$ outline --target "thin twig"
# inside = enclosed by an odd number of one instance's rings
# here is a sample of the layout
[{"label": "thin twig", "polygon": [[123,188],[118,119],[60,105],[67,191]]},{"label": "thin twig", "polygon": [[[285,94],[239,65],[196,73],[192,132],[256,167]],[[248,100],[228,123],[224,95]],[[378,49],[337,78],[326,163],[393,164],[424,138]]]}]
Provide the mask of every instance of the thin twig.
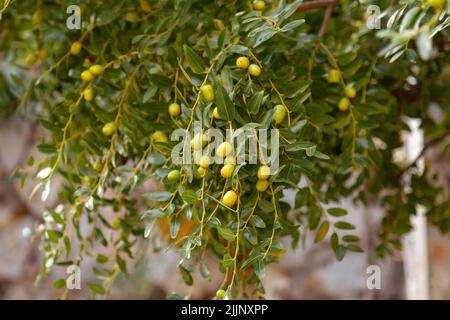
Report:
[{"label": "thin twig", "polygon": [[312,1],[301,4],[298,8],[297,11],[302,12],[308,11],[316,9],[325,8],[336,5],[339,1],[340,0],[314,0],[316,1]]}]

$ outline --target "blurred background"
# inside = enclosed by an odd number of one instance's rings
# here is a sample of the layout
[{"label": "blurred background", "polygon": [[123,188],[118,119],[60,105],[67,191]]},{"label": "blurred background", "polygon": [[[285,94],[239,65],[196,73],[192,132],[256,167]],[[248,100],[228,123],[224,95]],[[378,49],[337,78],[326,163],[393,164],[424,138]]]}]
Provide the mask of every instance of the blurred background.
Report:
[{"label": "blurred background", "polygon": [[[278,265],[272,265],[267,268],[265,282],[266,298],[273,299],[406,299],[405,290],[404,253],[398,252],[384,260],[377,260],[373,253],[383,209],[374,202],[369,208],[356,207],[349,203],[342,203],[349,211],[349,222],[355,224],[365,253],[349,253],[341,263],[337,261],[326,240],[316,245],[308,236],[296,251],[289,250]],[[11,115],[0,119],[0,299],[53,299],[61,296],[61,290],[53,289],[52,284],[56,279],[67,277],[64,268],[56,268],[37,286],[33,285],[40,268],[41,254],[39,250],[39,240],[34,238],[31,234],[37,225],[43,222],[43,214],[46,208],[38,197],[28,199],[34,184],[31,180],[21,187],[19,181],[10,177],[16,168],[25,166],[30,154],[38,160],[41,156],[35,147],[45,136],[45,132],[32,120],[23,115]],[[163,299],[171,292],[191,294],[191,298],[208,299],[213,296],[223,277],[217,270],[217,262],[211,257],[205,257],[211,271],[211,280],[206,280],[197,275],[192,290],[184,284],[178,273],[177,264],[180,257],[172,250],[155,253],[150,246],[133,270],[129,270],[129,276],[119,276],[109,299]],[[427,233],[429,297],[433,299],[450,299],[450,236],[443,236],[432,227],[428,227]],[[90,298],[85,284],[93,277],[88,273],[95,261],[85,260],[81,269],[81,289],[70,291],[70,298],[76,299]],[[369,290],[366,284],[367,278],[371,275],[366,272],[367,266],[377,264],[381,271],[381,290]],[[426,160],[435,162],[435,166],[450,176],[450,170],[443,159],[433,158],[433,152],[428,152]],[[58,204],[56,194],[53,194],[45,205],[55,208]],[[285,194],[287,201],[293,201],[293,195]],[[150,180],[148,188],[157,188]],[[290,244],[286,241],[286,248],[290,248]],[[142,243],[144,249],[147,243]]]}]

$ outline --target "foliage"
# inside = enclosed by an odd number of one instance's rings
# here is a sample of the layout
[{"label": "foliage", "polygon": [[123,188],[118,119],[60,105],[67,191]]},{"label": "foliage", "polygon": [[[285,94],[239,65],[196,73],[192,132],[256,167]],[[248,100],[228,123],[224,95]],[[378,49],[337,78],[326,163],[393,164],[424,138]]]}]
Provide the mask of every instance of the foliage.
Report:
[{"label": "foliage", "polygon": [[[395,151],[402,146],[401,133],[408,130],[404,116],[420,119],[427,138],[442,142],[449,131],[449,54],[448,9],[407,0],[391,7],[390,1],[374,1],[383,9],[382,30],[369,30],[366,25],[368,2],[344,1],[336,6],[323,39],[318,34],[324,10],[299,11],[302,1],[274,1],[267,3],[264,11],[254,10],[250,1],[152,0],[103,2],[91,0],[80,2],[83,25],[81,30],[66,29],[66,9],[71,3],[62,0],[12,1],[0,1],[2,12],[0,43],[0,113],[5,116],[15,110],[36,118],[52,135],[38,146],[45,158],[16,173],[23,179],[36,175],[40,181],[35,190],[45,199],[55,185],[54,178],[60,175],[65,183],[57,192],[62,205],[48,209],[44,231],[40,229],[44,256],[42,277],[56,265],[80,264],[88,256],[97,258],[94,273],[100,282],[87,285],[95,295],[107,294],[117,274],[130,272],[143,247],[161,237],[182,256],[179,266],[180,274],[187,285],[193,285],[192,273],[199,271],[206,279],[210,274],[202,260],[206,251],[215,256],[224,278],[221,287],[229,297],[240,297],[242,292],[257,297],[265,294],[262,281],[266,264],[279,261],[285,250],[279,238],[289,236],[294,247],[309,233],[313,233],[316,243],[328,237],[337,259],[342,260],[348,251],[360,252],[359,239],[353,234],[355,227],[346,221],[346,210],[333,206],[345,197],[366,206],[370,199],[379,199],[386,210],[376,252],[381,256],[391,253],[399,244],[399,237],[410,230],[409,218],[419,203],[426,207],[430,221],[446,233],[450,230],[450,201],[432,167],[413,175],[409,189],[405,189],[406,164],[393,161]],[[171,151],[175,144],[167,138],[177,128],[193,129],[193,121],[201,121],[204,128],[278,128],[280,133],[280,169],[269,178],[269,186],[262,192],[256,190],[258,165],[236,166],[230,179],[221,178],[221,165],[210,165],[203,176],[196,165],[175,166],[171,160]],[[242,56],[260,67],[263,72],[257,78],[236,66],[236,59]],[[229,207],[222,202],[224,192],[235,189],[238,196],[237,205]],[[200,86],[213,85],[215,99],[209,103],[201,94]],[[158,192],[145,193],[145,184],[154,178],[162,184]],[[286,188],[297,192],[293,207],[282,199]],[[93,65],[100,65],[103,71],[97,75],[79,77]],[[282,106],[287,115],[273,122],[276,104]],[[170,103],[180,104],[180,115],[167,113]],[[116,218],[109,220],[103,213],[105,207],[114,210]],[[168,179],[168,174],[175,169],[181,173],[179,177]],[[106,248],[114,248],[114,256],[105,256]],[[82,44],[82,49],[71,48],[74,42]],[[216,106],[221,120],[212,116]],[[77,238],[68,237],[74,230]]]}]

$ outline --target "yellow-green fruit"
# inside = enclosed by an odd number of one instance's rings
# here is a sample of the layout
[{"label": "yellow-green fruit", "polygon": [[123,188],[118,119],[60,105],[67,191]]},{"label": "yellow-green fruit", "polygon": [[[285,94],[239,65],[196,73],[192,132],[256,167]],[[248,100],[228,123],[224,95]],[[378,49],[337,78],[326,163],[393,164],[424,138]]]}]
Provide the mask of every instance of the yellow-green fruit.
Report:
[{"label": "yellow-green fruit", "polygon": [[110,122],[106,124],[105,124],[102,130],[102,133],[106,136],[110,136],[114,133],[115,129],[115,125],[114,122]]},{"label": "yellow-green fruit", "polygon": [[279,104],[275,106],[274,120],[276,124],[278,124],[282,123],[286,115],[286,110],[284,106]]},{"label": "yellow-green fruit", "polygon": [[249,63],[250,63],[248,58],[243,56],[238,58],[237,58],[236,62],[236,66],[241,69],[247,69],[249,67]]},{"label": "yellow-green fruit", "polygon": [[335,69],[333,69],[329,71],[328,76],[328,82],[331,83],[339,83],[341,75],[340,76],[340,71]]},{"label": "yellow-green fruit", "polygon": [[270,168],[268,166],[264,165],[262,166],[260,166],[257,173],[257,176],[259,180],[267,180],[269,178],[270,174]]},{"label": "yellow-green fruit", "polygon": [[199,167],[197,170],[197,174],[199,178],[200,178],[204,177],[206,173],[206,169],[202,167]]},{"label": "yellow-green fruit", "polygon": [[218,111],[218,109],[216,106],[213,110],[213,117],[218,120],[222,119],[221,118],[220,115]]},{"label": "yellow-green fruit", "polygon": [[356,97],[356,90],[352,87],[348,87],[345,89],[345,93],[348,98],[352,99]]},{"label": "yellow-green fruit", "polygon": [[80,78],[81,76],[82,81],[89,82],[87,81],[92,81],[94,78],[93,74],[88,70],[86,70],[82,72]]},{"label": "yellow-green fruit", "polygon": [[81,52],[82,46],[82,44],[81,43],[77,41],[77,42],[72,43],[71,47],[70,48],[70,53],[73,55],[77,55]]},{"label": "yellow-green fruit", "polygon": [[47,55],[46,50],[42,48],[38,51],[38,57],[40,61],[41,59],[41,61],[45,59]]},{"label": "yellow-green fruit", "polygon": [[32,53],[34,54],[30,54],[26,57],[25,62],[28,65],[32,65],[36,63],[38,58],[36,54]]},{"label": "yellow-green fruit", "polygon": [[216,151],[216,155],[223,158],[224,157],[228,155],[233,149],[233,147],[231,143],[227,142],[222,142],[218,147]]},{"label": "yellow-green fruit", "polygon": [[111,224],[112,228],[117,230],[118,229],[120,228],[121,223],[120,218],[116,218],[118,217],[114,218]]},{"label": "yellow-green fruit", "polygon": [[211,102],[214,100],[215,96],[214,91],[212,86],[208,84],[209,85],[203,85],[200,89],[201,93],[203,97],[206,102]]},{"label": "yellow-green fruit", "polygon": [[223,166],[220,172],[222,177],[224,178],[228,178],[232,176],[234,170],[234,166],[235,165],[227,164]]},{"label": "yellow-green fruit", "polygon": [[248,68],[248,70],[249,74],[255,77],[258,77],[261,73],[261,69],[258,65],[254,64],[251,64]]},{"label": "yellow-green fruit", "polygon": [[255,10],[259,10],[261,11],[265,9],[265,5],[266,5],[264,1],[260,0],[255,0],[257,1],[253,1],[253,7]]},{"label": "yellow-green fruit", "polygon": [[206,144],[207,140],[205,135],[203,134],[197,133],[191,141],[191,148],[195,149],[199,149],[203,147]]},{"label": "yellow-green fruit", "polygon": [[446,0],[428,0],[428,4],[433,7],[437,9],[442,9],[444,7],[445,1]]},{"label": "yellow-green fruit", "polygon": [[180,174],[179,170],[174,170],[170,171],[167,177],[169,181],[177,181],[179,180]]},{"label": "yellow-green fruit", "polygon": [[258,180],[256,184],[256,187],[257,191],[262,192],[264,192],[269,186],[269,182],[266,180]]},{"label": "yellow-green fruit", "polygon": [[90,72],[94,75],[100,75],[103,71],[103,67],[101,65],[95,64],[97,65],[92,65],[89,69]]},{"label": "yellow-green fruit", "polygon": [[350,102],[348,98],[345,97],[343,98],[339,101],[338,108],[342,111],[346,111],[350,105]]},{"label": "yellow-green fruit", "polygon": [[166,143],[168,142],[168,138],[166,134],[164,132],[160,131],[155,131],[152,136],[152,138],[155,142],[162,143]]},{"label": "yellow-green fruit", "polygon": [[220,299],[224,299],[226,294],[226,292],[224,290],[220,289],[221,290],[217,290],[216,295],[217,298]]},{"label": "yellow-green fruit", "polygon": [[93,99],[94,95],[94,93],[92,89],[88,88],[89,89],[85,89],[83,93],[84,97],[85,100],[89,102],[90,101]]},{"label": "yellow-green fruit", "polygon": [[232,190],[228,191],[224,194],[222,201],[225,205],[229,207],[233,207],[235,204],[238,198],[238,196],[236,192]]},{"label": "yellow-green fruit", "polygon": [[181,108],[180,110],[180,105],[176,103],[171,103],[173,104],[170,104],[168,109],[169,113],[172,117],[176,117],[180,114]]},{"label": "yellow-green fruit", "polygon": [[208,156],[204,155],[205,156],[202,156],[199,162],[200,167],[205,168],[203,169],[207,169],[209,167],[210,163],[210,158]]}]

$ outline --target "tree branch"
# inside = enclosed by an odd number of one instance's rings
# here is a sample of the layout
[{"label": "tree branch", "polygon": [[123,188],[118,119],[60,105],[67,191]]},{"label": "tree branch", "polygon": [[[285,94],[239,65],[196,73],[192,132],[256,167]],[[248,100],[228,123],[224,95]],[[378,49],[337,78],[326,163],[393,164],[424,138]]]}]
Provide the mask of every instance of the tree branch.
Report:
[{"label": "tree branch", "polygon": [[407,166],[400,171],[398,175],[400,177],[406,172],[413,167],[415,167],[418,161],[423,157],[425,153],[429,148],[442,141],[447,137],[450,135],[448,132],[444,134],[433,138],[427,141],[421,151],[415,159]]},{"label": "tree branch", "polygon": [[302,12],[308,11],[316,9],[325,8],[331,7],[339,3],[340,0],[314,0],[316,1],[312,1],[301,4],[298,8],[297,11]]}]

